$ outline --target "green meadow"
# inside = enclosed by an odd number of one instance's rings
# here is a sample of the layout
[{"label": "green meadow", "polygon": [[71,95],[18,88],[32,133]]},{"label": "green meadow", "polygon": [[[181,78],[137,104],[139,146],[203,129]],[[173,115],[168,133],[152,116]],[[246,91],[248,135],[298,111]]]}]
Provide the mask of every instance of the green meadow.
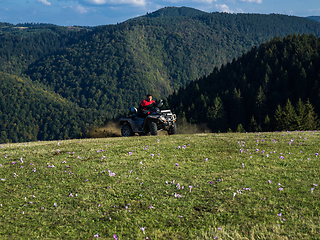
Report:
[{"label": "green meadow", "polygon": [[316,131],[298,132],[257,133],[185,134],[170,136],[151,136],[143,137],[86,139],[8,144],[0,144],[0,239],[192,239],[320,239],[319,215],[320,201],[320,185],[319,160],[320,132]]}]

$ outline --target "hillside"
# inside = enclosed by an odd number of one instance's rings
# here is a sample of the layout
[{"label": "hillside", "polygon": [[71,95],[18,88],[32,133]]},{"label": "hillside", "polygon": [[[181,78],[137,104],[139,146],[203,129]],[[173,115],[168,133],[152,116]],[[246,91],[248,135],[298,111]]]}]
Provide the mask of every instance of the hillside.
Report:
[{"label": "hillside", "polygon": [[192,123],[207,123],[209,128],[215,132],[226,131],[230,128],[234,131],[238,130],[257,131],[292,130],[311,130],[319,127],[318,118],[320,111],[319,95],[320,91],[320,71],[318,67],[320,63],[320,39],[312,35],[289,35],[284,38],[277,37],[253,49],[230,63],[223,65],[220,69],[216,68],[213,73],[189,84],[168,98],[169,105],[181,117]]},{"label": "hillside", "polygon": [[291,33],[312,33],[319,37],[320,31],[320,24],[316,22],[302,18],[278,15],[239,14],[213,13],[195,14],[187,9],[171,8],[165,8],[153,14],[150,18],[146,17],[133,21],[127,21],[118,25],[100,26],[90,32],[78,42],[58,53],[41,59],[30,65],[25,73],[33,79],[51,87],[54,91],[85,108],[99,109],[106,112],[109,117],[125,113],[129,106],[138,104],[148,91],[153,93],[156,98],[164,97],[190,82],[213,71],[214,67],[219,67],[255,46],[275,36],[284,36]]},{"label": "hillside", "polygon": [[96,111],[88,109],[82,109],[75,104],[64,99],[47,89],[43,88],[38,84],[34,84],[27,79],[6,74],[0,72],[0,126],[0,143],[11,142],[16,142],[44,140],[66,139],[80,137],[92,126],[101,124],[104,120],[103,116],[99,115]]},{"label": "hillside", "polygon": [[312,20],[319,22],[320,22],[320,16],[310,16],[306,18]]},{"label": "hillside", "polygon": [[[116,25],[109,25],[92,28],[80,27],[67,28],[48,24],[30,24],[14,25],[6,23],[0,23],[0,70],[11,75],[5,75],[4,82],[21,77],[29,83],[31,87],[46,89],[54,96],[50,101],[42,101],[38,108],[49,108],[50,103],[53,107],[53,111],[60,112],[58,99],[68,102],[64,109],[69,109],[69,104],[73,105],[72,116],[82,115],[83,111],[90,113],[78,125],[101,124],[106,117],[110,119],[126,113],[129,106],[137,106],[147,92],[153,93],[156,99],[164,98],[193,81],[207,75],[251,49],[276,36],[283,37],[292,33],[305,33],[320,36],[320,23],[303,18],[281,15],[207,13],[191,8],[175,8],[169,7]],[[53,134],[40,127],[46,134],[35,132],[31,137],[21,134],[19,130],[10,124],[1,128],[6,134],[8,141],[27,141],[31,139],[43,140],[76,137],[78,134],[70,134],[70,130],[50,123],[49,129],[56,129],[57,133]],[[9,93],[16,90],[13,84],[3,84],[3,99],[9,99]],[[30,91],[30,99],[43,99],[45,92],[31,97],[36,92]],[[10,112],[9,104],[2,104],[0,112]],[[12,101],[20,107],[21,97],[18,93]],[[33,121],[35,126],[44,126],[37,116]],[[19,122],[20,129],[27,128],[27,124]],[[3,116],[0,121],[7,122]],[[175,106],[177,112],[183,112],[179,109]],[[194,118],[187,118],[198,123]],[[27,88],[23,92],[29,92]],[[26,86],[21,84],[22,89]]]},{"label": "hillside", "polygon": [[7,23],[0,23],[0,70],[9,73],[20,74],[26,70],[31,63],[44,57],[55,53],[78,41],[78,40],[82,35],[87,33],[88,29],[78,27],[70,28],[47,24],[19,24],[15,25]]}]

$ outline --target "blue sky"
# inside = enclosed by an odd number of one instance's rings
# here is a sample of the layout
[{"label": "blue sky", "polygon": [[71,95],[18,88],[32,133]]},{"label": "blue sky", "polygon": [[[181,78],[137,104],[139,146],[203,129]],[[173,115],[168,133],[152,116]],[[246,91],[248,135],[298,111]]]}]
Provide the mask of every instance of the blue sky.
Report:
[{"label": "blue sky", "polygon": [[155,11],[162,7],[171,6],[179,7],[183,6],[195,8],[207,12],[251,13],[256,13],[267,14],[274,13],[304,17],[309,16],[320,16],[320,0],[189,0],[185,1],[175,0],[78,0],[0,0],[0,22],[6,22],[15,24],[20,23],[50,23],[62,26],[71,26],[75,25],[86,26],[95,26],[120,23],[128,19],[146,14],[146,13]]}]

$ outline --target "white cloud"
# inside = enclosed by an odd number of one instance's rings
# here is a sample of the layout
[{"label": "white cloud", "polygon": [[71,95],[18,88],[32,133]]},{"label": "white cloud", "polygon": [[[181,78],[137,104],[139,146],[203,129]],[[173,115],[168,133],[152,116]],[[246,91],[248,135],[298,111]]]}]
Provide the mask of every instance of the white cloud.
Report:
[{"label": "white cloud", "polygon": [[76,11],[82,14],[87,12],[87,9],[80,5],[79,4],[76,8]]},{"label": "white cloud", "polygon": [[86,0],[86,2],[97,5],[110,4],[128,4],[140,6],[144,6],[146,5],[146,1],[144,0]]},{"label": "white cloud", "polygon": [[255,3],[262,4],[262,1],[264,0],[239,0],[243,2]]},{"label": "white cloud", "polygon": [[37,1],[43,4],[44,5],[49,6],[52,4],[46,0],[39,0]]},{"label": "white cloud", "polygon": [[235,12],[233,10],[229,10],[231,9],[225,4],[217,4],[215,5],[218,10],[222,12],[233,13]]},{"label": "white cloud", "polygon": [[193,2],[198,2],[202,3],[211,4],[214,2],[217,2],[217,0],[193,0]]}]

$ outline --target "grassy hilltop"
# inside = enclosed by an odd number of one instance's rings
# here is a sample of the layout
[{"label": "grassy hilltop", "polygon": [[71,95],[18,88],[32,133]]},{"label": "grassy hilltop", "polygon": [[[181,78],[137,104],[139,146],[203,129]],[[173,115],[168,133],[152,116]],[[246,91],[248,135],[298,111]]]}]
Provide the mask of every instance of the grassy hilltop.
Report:
[{"label": "grassy hilltop", "polygon": [[315,131],[302,132],[250,133],[202,134],[189,134],[169,136],[94,139],[6,144],[0,145],[0,238],[15,239],[93,239],[97,237],[104,239],[317,239],[319,230],[319,165],[319,132]]}]

